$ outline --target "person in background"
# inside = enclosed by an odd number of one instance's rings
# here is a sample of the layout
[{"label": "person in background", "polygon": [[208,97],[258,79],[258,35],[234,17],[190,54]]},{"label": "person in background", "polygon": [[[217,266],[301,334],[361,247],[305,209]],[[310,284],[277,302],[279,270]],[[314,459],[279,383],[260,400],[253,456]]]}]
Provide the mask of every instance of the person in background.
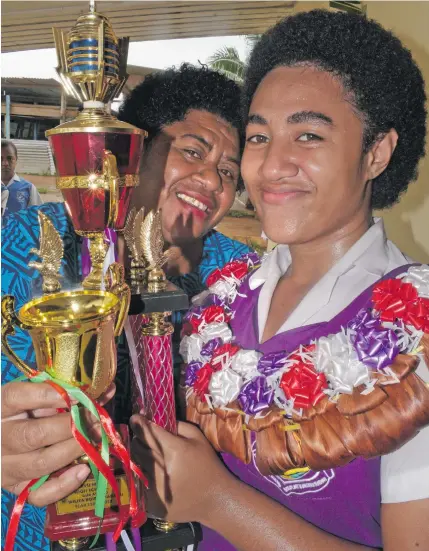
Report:
[{"label": "person in background", "polygon": [[[15,172],[18,158],[18,153],[15,145],[11,140],[1,140],[1,173],[2,195],[2,217],[7,215],[29,207],[43,204],[36,187],[30,182],[21,177]],[[7,190],[9,194],[5,194],[5,204],[3,207],[3,192]]]}]

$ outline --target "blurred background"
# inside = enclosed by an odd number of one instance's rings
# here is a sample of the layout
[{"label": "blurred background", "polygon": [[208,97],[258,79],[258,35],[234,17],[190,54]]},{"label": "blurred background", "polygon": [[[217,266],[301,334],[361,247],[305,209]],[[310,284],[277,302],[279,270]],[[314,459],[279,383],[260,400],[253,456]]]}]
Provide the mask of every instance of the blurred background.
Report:
[{"label": "blurred background", "polygon": [[[185,62],[208,65],[241,83],[248,55],[259,35],[286,15],[316,8],[350,11],[378,20],[383,26],[394,31],[411,51],[423,73],[429,94],[429,1],[387,1],[370,0],[366,2],[304,1],[195,1],[103,1],[97,2],[97,10],[108,16],[118,36],[130,36],[131,41],[128,62],[129,79],[123,93],[127,93],[149,73]],[[63,94],[54,69],[57,63],[51,30],[52,26],[69,30],[79,15],[88,11],[88,1],[28,1],[1,1],[2,52],[1,57],[1,137],[12,139],[18,150],[18,173],[36,185],[43,201],[62,201],[55,188],[55,168],[44,131],[76,116],[77,102]],[[392,209],[379,214],[385,219],[388,235],[406,253],[418,261],[429,262],[429,160],[427,156],[421,164],[418,180]],[[237,197],[232,210],[220,225],[219,230],[260,250],[272,247],[261,236],[260,225],[244,193]],[[123,95],[112,106],[113,111],[120,105]]]}]

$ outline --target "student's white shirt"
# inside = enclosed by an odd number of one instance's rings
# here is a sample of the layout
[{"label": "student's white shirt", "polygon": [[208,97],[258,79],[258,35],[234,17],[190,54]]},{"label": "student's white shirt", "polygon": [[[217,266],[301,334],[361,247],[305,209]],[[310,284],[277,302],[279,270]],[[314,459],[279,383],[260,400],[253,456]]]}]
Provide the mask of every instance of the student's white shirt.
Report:
[{"label": "student's white shirt", "polygon": [[[355,298],[367,288],[393,269],[412,262],[386,237],[382,220],[375,219],[374,224],[309,292],[279,329],[278,333],[309,324],[328,321],[345,308]],[[425,427],[416,437],[396,451],[381,458],[381,495],[383,503],[394,503],[429,498],[429,427]],[[261,340],[267,319],[272,296],[280,277],[285,274],[291,262],[291,258],[288,246],[279,244],[263,261],[261,266],[251,277],[249,283],[251,290],[262,286],[258,301],[258,313],[259,339]],[[416,372],[424,381],[429,382],[429,370],[422,359]]]},{"label": "student's white shirt", "polygon": [[[41,205],[43,202],[37,189],[35,185],[31,183],[30,195],[28,207]],[[6,183],[2,181],[3,184],[7,187],[15,181],[19,181],[22,179],[15,173],[13,177]],[[6,207],[9,194],[5,195],[5,205],[3,208],[3,194],[2,197],[2,213]]]}]

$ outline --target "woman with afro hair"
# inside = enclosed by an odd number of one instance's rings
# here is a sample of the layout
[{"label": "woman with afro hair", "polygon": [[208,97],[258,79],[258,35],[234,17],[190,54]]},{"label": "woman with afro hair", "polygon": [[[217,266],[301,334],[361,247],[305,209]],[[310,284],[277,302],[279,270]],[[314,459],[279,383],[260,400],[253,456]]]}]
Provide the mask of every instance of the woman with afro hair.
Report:
[{"label": "woman with afro hair", "polygon": [[[357,15],[316,10],[286,18],[264,34],[255,47],[249,62],[243,93],[243,105],[247,122],[245,147],[241,164],[243,181],[268,237],[279,244],[241,284],[231,304],[233,343],[241,347],[242,363],[234,359],[222,365],[224,388],[210,384],[198,395],[189,366],[188,419],[198,424],[215,448],[223,452],[221,461],[198,428],[182,422],[176,437],[134,415],[134,455],[149,473],[148,512],[175,522],[200,521],[205,527],[201,549],[209,551],[281,551],[384,549],[390,551],[429,549],[429,383],[428,298],[428,266],[414,265],[385,235],[382,220],[373,218],[372,210],[390,207],[417,176],[417,166],[424,153],[426,121],[424,83],[419,69],[399,40],[377,23]],[[410,304],[419,305],[419,320],[399,321]],[[426,344],[419,347],[397,340],[411,334]],[[394,292],[399,288],[414,293],[412,300]],[[231,387],[242,377],[239,395],[231,393]],[[381,356],[381,334],[386,355],[396,347],[391,356]],[[320,386],[309,392],[317,377]]]}]

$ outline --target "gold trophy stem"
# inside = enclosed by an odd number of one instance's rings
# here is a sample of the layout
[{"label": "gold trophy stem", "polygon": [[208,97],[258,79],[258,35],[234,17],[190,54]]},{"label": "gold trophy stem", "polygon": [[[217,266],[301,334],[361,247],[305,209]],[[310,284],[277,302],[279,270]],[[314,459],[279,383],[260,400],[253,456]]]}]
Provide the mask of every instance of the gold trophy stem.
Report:
[{"label": "gold trophy stem", "polygon": [[167,533],[177,528],[178,524],[171,522],[158,519],[153,519],[153,523],[156,529],[161,532]]},{"label": "gold trophy stem", "polygon": [[88,537],[83,537],[81,538],[73,538],[65,540],[59,540],[58,543],[60,547],[68,551],[77,551],[80,549],[84,548],[89,542],[90,538]]},{"label": "gold trophy stem", "polygon": [[105,259],[108,249],[108,245],[104,239],[104,233],[86,234],[89,239],[89,249],[92,267],[90,272],[84,280],[82,284],[85,289],[100,289],[102,284],[103,276],[103,268]]}]

